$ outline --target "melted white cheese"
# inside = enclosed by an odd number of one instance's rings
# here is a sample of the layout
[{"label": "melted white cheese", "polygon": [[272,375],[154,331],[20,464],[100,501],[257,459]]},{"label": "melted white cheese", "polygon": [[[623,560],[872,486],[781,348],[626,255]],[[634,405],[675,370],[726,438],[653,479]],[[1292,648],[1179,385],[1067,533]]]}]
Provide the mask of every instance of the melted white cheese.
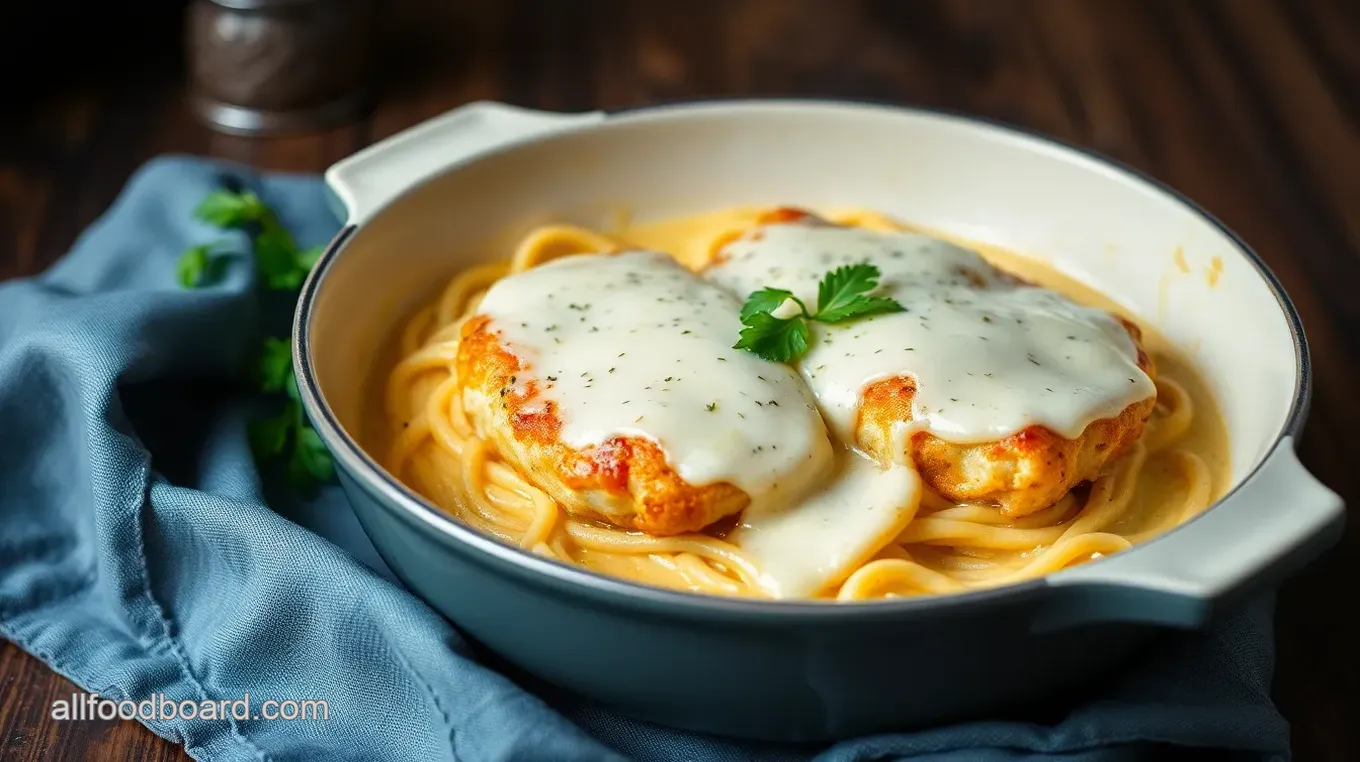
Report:
[{"label": "melted white cheese", "polygon": [[731,347],[740,331],[740,300],[660,253],[631,252],[613,256],[581,255],[559,259],[498,281],[485,296],[478,310],[489,317],[503,344],[527,366],[526,377],[516,379],[517,386],[536,378],[541,400],[552,400],[562,421],[560,438],[576,450],[598,445],[613,437],[641,437],[656,442],[677,474],[693,487],[728,481],[752,497],[751,513],[770,505],[781,507],[826,473],[832,460],[832,448],[807,388],[794,370]]},{"label": "melted white cheese", "polygon": [[844,451],[838,460],[835,476],[787,510],[743,516],[737,528],[726,538],[745,551],[760,571],[759,585],[776,598],[807,598],[836,585],[904,530],[914,516],[920,499],[920,480],[914,468],[898,464],[886,469],[856,452]]},{"label": "melted white cheese", "polygon": [[725,261],[707,271],[710,278],[742,296],[766,286],[790,290],[814,310],[819,280],[840,265],[868,262],[878,266],[883,278],[874,294],[896,298],[907,310],[836,325],[813,323],[809,351],[799,364],[825,418],[841,442],[853,442],[861,393],[872,382],[896,376],[911,376],[917,385],[911,420],[895,431],[904,446],[909,432],[923,429],[943,439],[961,443],[996,441],[1036,424],[1075,439],[1092,421],[1116,415],[1128,405],[1156,394],[1152,380],[1136,365],[1137,348],[1122,325],[1105,311],[1080,306],[1049,290],[1014,284],[975,253],[925,235],[781,223],[727,245]]}]

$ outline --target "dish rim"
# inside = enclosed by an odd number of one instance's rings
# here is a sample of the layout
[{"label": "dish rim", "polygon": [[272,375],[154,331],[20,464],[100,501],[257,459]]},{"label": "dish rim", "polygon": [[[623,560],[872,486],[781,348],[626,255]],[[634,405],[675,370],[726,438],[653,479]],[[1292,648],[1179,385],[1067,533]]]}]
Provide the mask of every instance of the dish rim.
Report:
[{"label": "dish rim", "polygon": [[[1048,582],[1052,574],[1001,586],[941,595],[849,602],[817,600],[775,600],[710,595],[650,586],[540,556],[497,540],[464,525],[388,473],[341,425],[317,383],[310,343],[312,306],[328,271],[360,226],[348,221],[326,247],[300,291],[294,318],[294,359],[304,403],[343,447],[340,457],[359,486],[395,516],[476,552],[467,559],[513,574],[532,583],[550,585],[570,592],[585,593],[604,603],[647,604],[652,611],[734,618],[749,622],[776,623],[786,620],[900,617],[922,611],[954,611],[991,603],[1011,602],[1058,590]],[[826,98],[741,97],[682,99],[604,111],[605,121],[573,125],[497,145],[464,158],[407,187],[380,207],[377,213],[397,204],[418,188],[485,157],[576,132],[587,132],[623,121],[654,119],[675,111],[734,110],[767,107],[804,107],[873,111],[941,118],[967,128],[983,127],[1042,147],[1056,154],[1053,159],[1084,160],[1177,202],[1233,243],[1271,291],[1288,325],[1294,350],[1295,381],[1289,413],[1260,461],[1228,491],[1195,517],[1120,554],[1088,562],[1086,567],[1144,549],[1188,528],[1249,486],[1287,438],[1296,437],[1306,421],[1312,394],[1311,357],[1301,317],[1279,279],[1250,245],[1208,210],[1172,186],[1103,153],[1036,130],[999,119],[940,108],[896,104],[862,99]]]}]

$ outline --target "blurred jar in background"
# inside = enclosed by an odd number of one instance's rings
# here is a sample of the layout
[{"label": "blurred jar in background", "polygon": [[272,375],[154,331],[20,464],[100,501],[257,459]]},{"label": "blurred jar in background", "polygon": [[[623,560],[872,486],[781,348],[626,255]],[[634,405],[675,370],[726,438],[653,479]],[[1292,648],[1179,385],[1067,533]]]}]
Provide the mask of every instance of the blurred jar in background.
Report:
[{"label": "blurred jar in background", "polygon": [[369,0],[191,0],[186,25],[191,105],[198,116],[216,129],[235,134],[271,134],[317,130],[335,126],[359,117],[371,101],[373,49],[371,6]]}]

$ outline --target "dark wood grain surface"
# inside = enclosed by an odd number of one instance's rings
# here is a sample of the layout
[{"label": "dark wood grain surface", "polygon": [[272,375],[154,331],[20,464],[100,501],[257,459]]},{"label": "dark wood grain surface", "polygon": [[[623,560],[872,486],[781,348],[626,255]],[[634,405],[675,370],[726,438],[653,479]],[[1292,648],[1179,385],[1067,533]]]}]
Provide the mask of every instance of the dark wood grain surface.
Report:
[{"label": "dark wood grain surface", "polygon": [[[1360,500],[1360,359],[1360,4],[1349,0],[1002,0],[799,2],[788,0],[703,0],[636,2],[542,0],[405,2],[386,12],[386,80],[375,111],[359,123],[321,134],[262,140],[220,136],[194,122],[185,106],[176,4],[161,2],[143,13],[142,39],[84,33],[84,53],[70,53],[87,75],[29,79],[23,96],[0,111],[0,278],[35,274],[68,249],[78,232],[104,210],[134,168],[157,153],[178,152],[226,157],[269,169],[316,171],[377,139],[472,99],[489,99],[558,110],[614,107],[678,98],[751,94],[839,96],[943,107],[1018,123],[1112,155],[1176,187],[1225,221],[1260,252],[1293,296],[1305,322],[1317,366],[1313,414],[1301,447],[1306,464],[1354,505]],[[1341,546],[1286,587],[1279,606],[1275,696],[1292,727],[1297,760],[1360,760],[1360,621],[1354,620],[1360,528],[1353,522]],[[0,652],[0,758],[19,760],[60,759],[167,760],[185,758],[181,750],[134,723],[55,723],[47,719],[52,700],[76,688],[9,643]],[[69,20],[29,33],[1,24],[36,51],[49,50],[72,34]],[[25,57],[26,71],[38,74],[53,58]]]}]

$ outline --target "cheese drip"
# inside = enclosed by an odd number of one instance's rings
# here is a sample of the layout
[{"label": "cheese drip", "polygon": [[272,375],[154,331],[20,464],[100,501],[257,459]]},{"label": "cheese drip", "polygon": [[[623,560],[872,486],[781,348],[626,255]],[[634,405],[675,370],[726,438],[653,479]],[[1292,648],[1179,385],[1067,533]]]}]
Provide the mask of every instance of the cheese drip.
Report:
[{"label": "cheese drip", "polygon": [[920,500],[920,478],[910,466],[894,465],[886,469],[858,453],[846,451],[839,457],[835,475],[796,504],[783,511],[744,515],[736,530],[727,538],[750,556],[760,571],[758,582],[773,598],[806,598],[840,582],[904,530],[914,516]]}]

